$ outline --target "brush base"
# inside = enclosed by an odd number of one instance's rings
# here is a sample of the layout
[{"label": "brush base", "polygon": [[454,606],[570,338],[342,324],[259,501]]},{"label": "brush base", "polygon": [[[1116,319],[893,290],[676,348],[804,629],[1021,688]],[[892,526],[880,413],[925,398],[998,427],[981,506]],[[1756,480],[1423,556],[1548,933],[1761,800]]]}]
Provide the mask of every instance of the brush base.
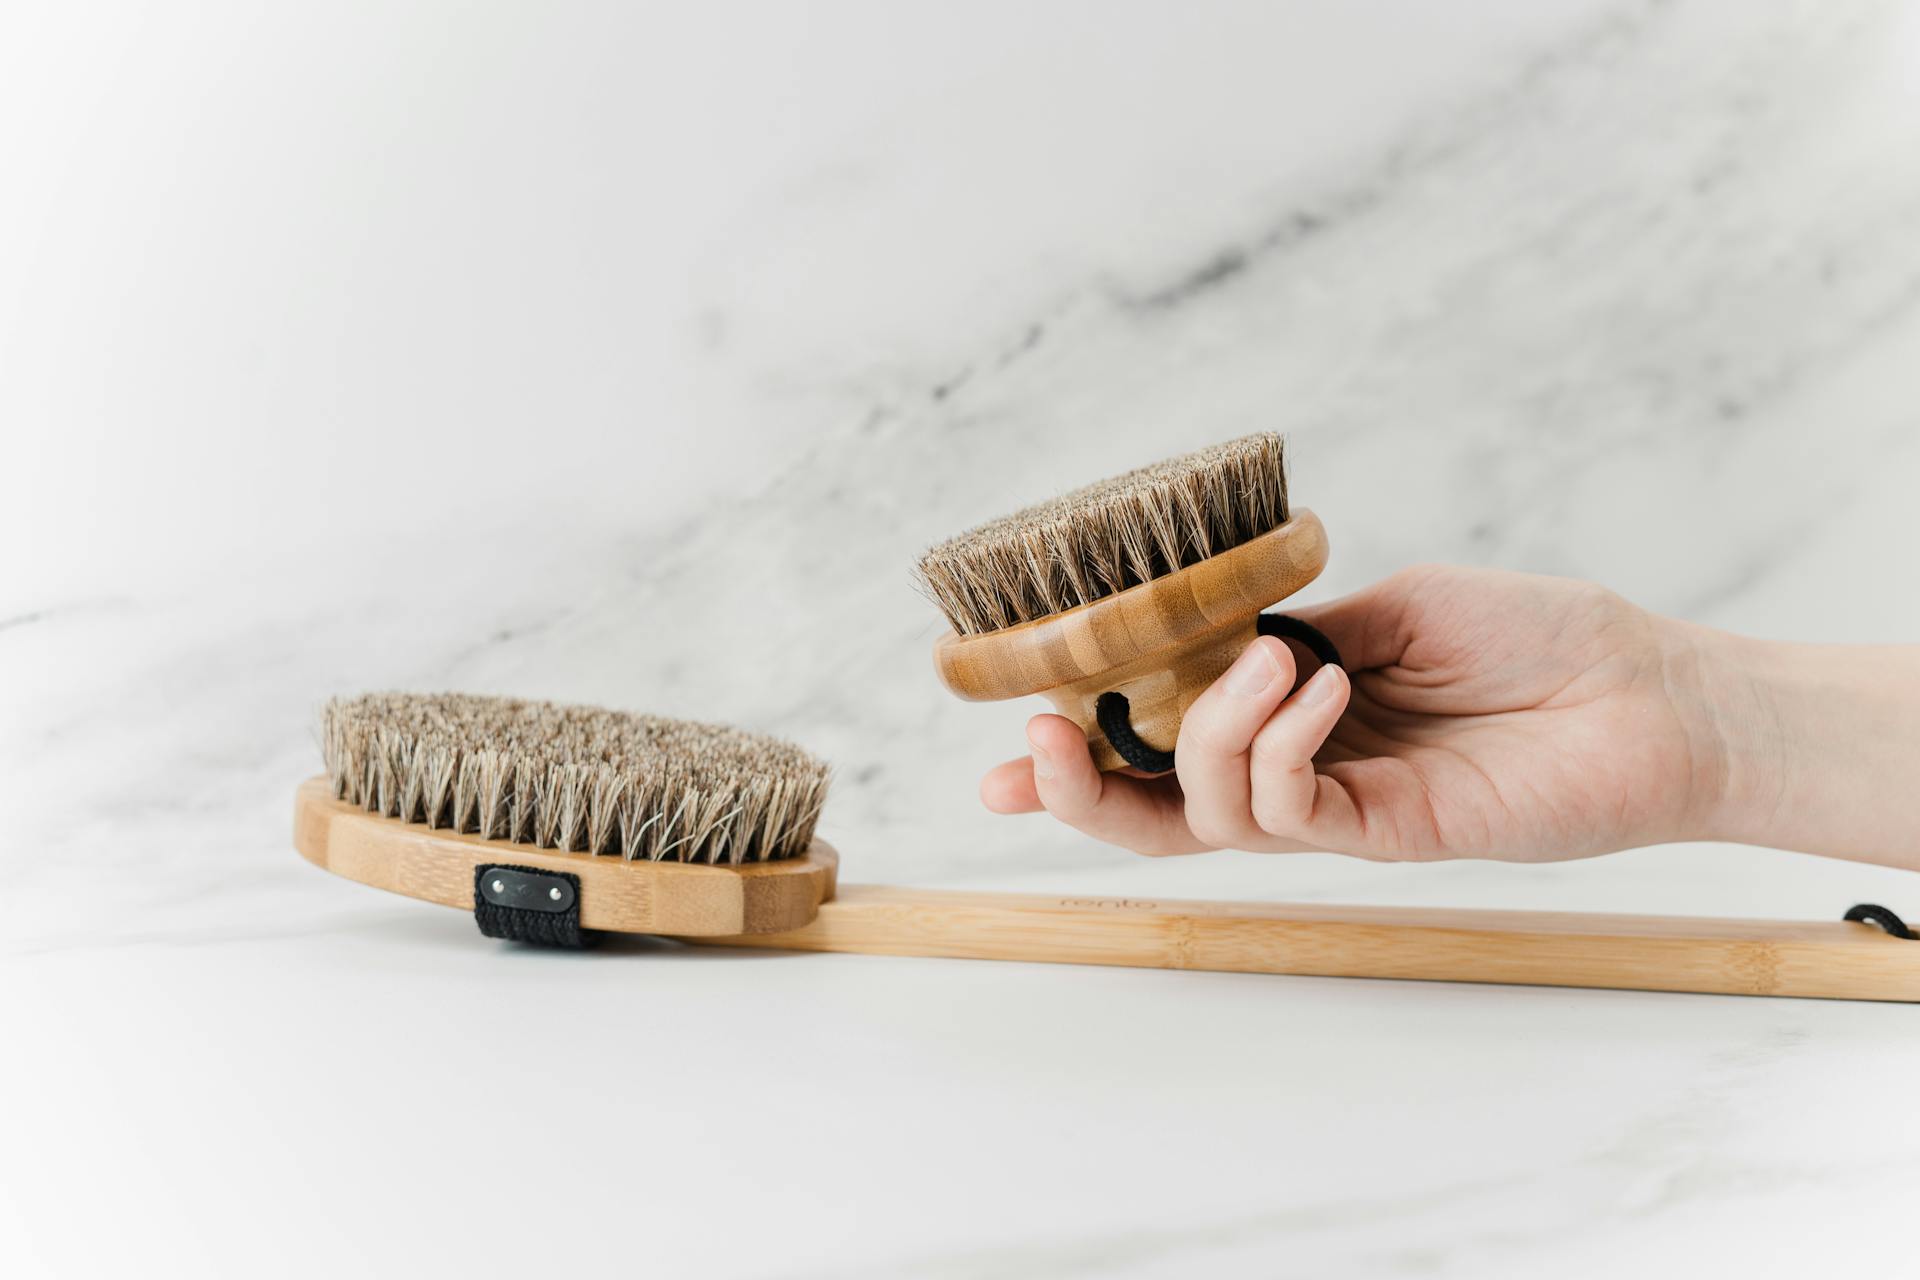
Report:
[{"label": "brush base", "polygon": [[1185,711],[1239,656],[1257,636],[1257,622],[1249,620],[1084,680],[1046,691],[1045,696],[1062,715],[1078,724],[1085,732],[1096,767],[1105,772],[1125,768],[1128,764],[1109,742],[1098,720],[1097,705],[1102,696],[1113,691],[1128,699],[1128,719],[1136,735],[1156,750],[1173,752]]},{"label": "brush base", "polygon": [[325,777],[316,777],[300,785],[295,796],[294,845],[309,862],[342,877],[411,897],[473,911],[476,868],[494,863],[578,878],[579,925],[590,930],[686,936],[746,934],[791,929],[806,924],[833,894],[838,861],[836,851],[817,839],[802,857],[734,866],[638,861],[491,840],[376,815],[335,798]]},{"label": "brush base", "polygon": [[1311,511],[1301,509],[1275,530],[1199,563],[1072,610],[1001,630],[973,636],[946,635],[935,647],[936,670],[950,691],[967,700],[996,700],[1042,693],[1087,733],[1097,766],[1106,771],[1125,765],[1099,727],[1095,707],[1102,693],[1119,692],[1128,698],[1133,730],[1155,749],[1172,750],[1184,711],[1255,639],[1259,614],[1314,581],[1325,566],[1328,550],[1324,528]]}]

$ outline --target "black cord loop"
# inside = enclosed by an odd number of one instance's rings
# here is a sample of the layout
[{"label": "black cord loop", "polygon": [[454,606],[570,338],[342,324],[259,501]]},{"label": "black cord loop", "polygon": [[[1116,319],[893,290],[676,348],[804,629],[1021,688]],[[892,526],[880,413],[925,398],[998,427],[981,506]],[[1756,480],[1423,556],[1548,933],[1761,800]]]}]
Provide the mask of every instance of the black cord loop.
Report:
[{"label": "black cord loop", "polygon": [[1148,774],[1166,773],[1175,767],[1174,752],[1156,749],[1140,738],[1130,723],[1130,703],[1125,695],[1115,690],[1101,694],[1096,703],[1096,719],[1109,744],[1126,763]]},{"label": "black cord loop", "polygon": [[[1109,690],[1096,701],[1096,720],[1108,743],[1126,763],[1148,774],[1166,773],[1175,767],[1174,751],[1156,749],[1142,739],[1130,724],[1130,703],[1124,694]],[[1345,667],[1337,648],[1324,633],[1300,619],[1277,613],[1266,613],[1257,618],[1258,635],[1298,641],[1324,665]]]},{"label": "black cord loop", "polygon": [[1859,904],[1846,911],[1844,921],[1877,924],[1893,937],[1906,940],[1920,940],[1919,936],[1894,911],[1877,904]]},{"label": "black cord loop", "polygon": [[1259,635],[1298,641],[1308,649],[1321,664],[1345,668],[1339,650],[1322,631],[1299,619],[1285,614],[1269,613],[1258,616],[1257,625]]}]

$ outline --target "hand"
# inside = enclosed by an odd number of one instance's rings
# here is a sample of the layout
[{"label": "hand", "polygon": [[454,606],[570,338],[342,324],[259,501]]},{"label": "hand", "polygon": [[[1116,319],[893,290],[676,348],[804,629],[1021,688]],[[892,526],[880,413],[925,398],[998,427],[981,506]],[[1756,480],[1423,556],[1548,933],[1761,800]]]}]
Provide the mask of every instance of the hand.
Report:
[{"label": "hand", "polygon": [[1403,572],[1333,603],[1295,612],[1334,640],[1352,673],[1323,667],[1295,690],[1296,653],[1277,639],[1261,638],[1187,711],[1177,740],[1175,773],[1153,778],[1096,772],[1080,729],[1059,715],[1036,716],[1027,729],[1032,755],[996,767],[981,783],[987,807],[1004,814],[1045,810],[1093,837],[1146,854],[1187,853],[1226,847],[1258,851],[1326,850],[1377,859],[1496,858],[1529,862],[1584,857],[1633,845],[1710,836],[1728,774],[1724,740],[1699,680],[1705,631],[1651,615],[1604,589],[1577,581],[1482,570],[1430,566]]}]

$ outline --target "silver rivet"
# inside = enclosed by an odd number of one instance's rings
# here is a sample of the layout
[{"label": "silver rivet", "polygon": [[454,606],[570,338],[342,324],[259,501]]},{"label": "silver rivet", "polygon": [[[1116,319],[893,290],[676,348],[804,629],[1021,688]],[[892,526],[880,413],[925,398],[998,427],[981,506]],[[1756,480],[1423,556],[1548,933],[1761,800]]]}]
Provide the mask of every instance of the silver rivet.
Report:
[{"label": "silver rivet", "polygon": [[549,895],[550,899],[557,902],[562,898],[563,894],[562,889],[557,886],[549,889]]},{"label": "silver rivet", "polygon": [[496,879],[491,882],[491,889],[497,894],[504,892],[504,882],[500,879]]}]

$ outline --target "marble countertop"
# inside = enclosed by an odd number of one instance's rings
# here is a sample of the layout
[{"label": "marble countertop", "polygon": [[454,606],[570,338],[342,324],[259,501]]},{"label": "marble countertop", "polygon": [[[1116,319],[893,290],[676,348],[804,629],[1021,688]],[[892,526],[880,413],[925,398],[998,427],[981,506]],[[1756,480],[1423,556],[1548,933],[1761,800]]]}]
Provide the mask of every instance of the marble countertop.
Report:
[{"label": "marble countertop", "polygon": [[199,5],[0,15],[0,439],[0,973],[9,1035],[0,1062],[0,1264],[10,1275],[649,1272],[708,1276],[1606,1276],[1695,1272],[1801,1276],[1908,1256],[1920,1167],[1920,1032],[1901,1006],[696,950],[639,939],[580,956],[497,946],[459,915],[324,876],[290,851],[291,789],[318,768],[314,714],[329,694],[385,687],[516,693],[732,721],[794,737],[836,764],[824,827],[852,881],[1019,891],[1830,918],[1863,899],[1920,914],[1920,879],[1769,850],[1671,845],[1577,864],[1380,866],[1320,855],[1135,860],[1039,819],[997,819],[977,806],[976,776],[1020,747],[1028,704],[958,704],[930,675],[937,616],[908,584],[915,552],[946,532],[1113,470],[1258,427],[1290,432],[1294,491],[1331,532],[1322,599],[1421,559],[1593,577],[1656,610],[1782,639],[1911,639],[1919,632],[1920,14],[1908,6],[1476,1],[1468,5],[748,5],[637,13],[337,5],[280,17]]}]

